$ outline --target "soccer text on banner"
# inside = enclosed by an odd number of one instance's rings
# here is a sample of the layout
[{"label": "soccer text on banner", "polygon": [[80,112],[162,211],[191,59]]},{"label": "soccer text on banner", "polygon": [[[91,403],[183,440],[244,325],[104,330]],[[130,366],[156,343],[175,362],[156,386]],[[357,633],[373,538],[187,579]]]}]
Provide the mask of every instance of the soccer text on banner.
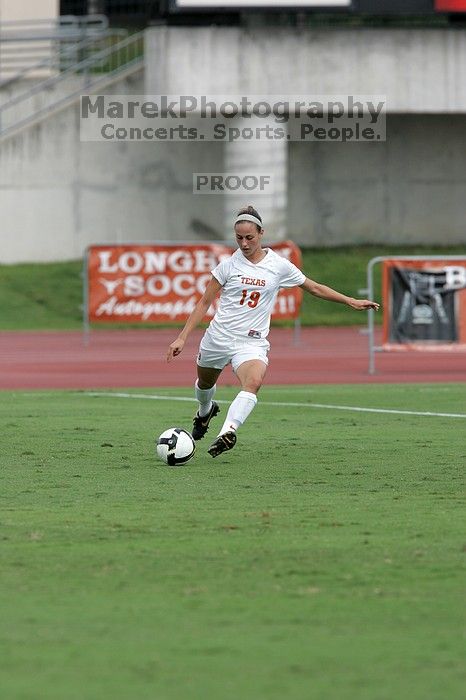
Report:
[{"label": "soccer text on banner", "polygon": [[[223,244],[168,244],[148,245],[98,245],[89,247],[86,254],[86,276],[84,312],[85,324],[107,322],[132,324],[182,322],[186,320],[195,307],[211,278],[211,270],[222,260],[234,253],[234,248]],[[278,294],[273,313],[273,319],[298,319],[302,295],[301,288],[282,289]],[[290,240],[269,246],[301,268],[301,254],[299,248]],[[209,321],[216,311],[216,302],[210,308],[204,321]]]}]

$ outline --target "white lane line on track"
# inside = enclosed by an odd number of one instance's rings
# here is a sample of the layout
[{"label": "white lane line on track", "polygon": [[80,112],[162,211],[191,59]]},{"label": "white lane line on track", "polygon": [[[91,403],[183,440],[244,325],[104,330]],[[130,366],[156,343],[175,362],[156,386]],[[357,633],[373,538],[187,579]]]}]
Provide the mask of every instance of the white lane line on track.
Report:
[{"label": "white lane line on track", "polygon": [[[341,405],[295,402],[285,402],[263,401],[261,400],[259,405],[279,407],[288,407],[326,409],[334,410],[401,415],[456,418],[466,418],[466,414],[462,413],[426,412],[405,410],[372,408]],[[197,402],[195,398],[191,397],[185,397],[144,394],[138,394],[115,392],[78,392],[82,395],[96,397],[105,397],[173,401]],[[220,400],[216,399],[217,403],[224,404],[228,404],[232,401]]]}]

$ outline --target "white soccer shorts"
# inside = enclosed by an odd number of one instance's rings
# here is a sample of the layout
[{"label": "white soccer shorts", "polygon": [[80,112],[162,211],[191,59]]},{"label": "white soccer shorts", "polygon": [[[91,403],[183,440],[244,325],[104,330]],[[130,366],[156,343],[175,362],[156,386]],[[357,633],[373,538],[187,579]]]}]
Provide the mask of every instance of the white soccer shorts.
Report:
[{"label": "white soccer shorts", "polygon": [[207,333],[203,336],[200,344],[197,360],[197,364],[202,367],[211,368],[222,370],[227,364],[231,363],[233,371],[236,373],[239,366],[243,363],[250,360],[259,360],[268,365],[268,358],[267,354],[271,344],[265,339],[258,340],[250,339],[236,339],[232,338],[228,339],[228,345],[213,338]]}]

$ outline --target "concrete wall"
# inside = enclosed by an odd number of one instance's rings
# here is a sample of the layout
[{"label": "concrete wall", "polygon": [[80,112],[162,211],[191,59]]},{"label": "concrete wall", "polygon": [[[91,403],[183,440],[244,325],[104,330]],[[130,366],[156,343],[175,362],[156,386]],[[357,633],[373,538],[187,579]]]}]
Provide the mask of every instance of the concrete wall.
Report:
[{"label": "concrete wall", "polygon": [[[52,55],[56,48],[54,42],[43,40],[36,40],[27,44],[23,41],[12,41],[12,34],[28,32],[30,34],[34,25],[36,33],[41,26],[43,31],[49,29],[59,16],[59,0],[0,0],[0,40],[0,62],[0,81],[9,79],[21,69],[32,66]],[[50,71],[35,71],[35,76],[49,75]],[[38,20],[42,23],[38,26],[33,24]],[[42,20],[49,20],[43,25]],[[17,23],[12,26],[10,22]]]},{"label": "concrete wall", "polygon": [[146,92],[181,94],[300,95],[304,96],[340,94],[386,94],[388,107],[387,142],[374,144],[290,143],[288,155],[287,192],[288,234],[302,244],[327,246],[368,242],[390,242],[397,245],[412,243],[463,243],[466,239],[466,32],[454,29],[288,29],[258,27],[251,29],[217,27],[193,28],[154,27],[148,31],[146,55]]},{"label": "concrete wall", "polygon": [[159,94],[167,91],[173,94],[246,94],[250,95],[387,94],[389,111],[400,113],[451,113],[466,112],[466,31],[456,29],[357,29],[337,28],[309,29],[262,27],[251,29],[219,27],[155,27],[148,30],[146,44],[146,93]]},{"label": "concrete wall", "polygon": [[21,20],[44,19],[49,19],[59,17],[59,0],[0,0],[0,22]]},{"label": "concrete wall", "polygon": [[[224,234],[224,197],[192,195],[192,172],[221,172],[223,165],[223,145],[217,143],[109,144],[79,143],[77,110],[68,110],[44,125],[4,144],[0,150],[0,262],[60,260],[78,258],[90,243],[161,240],[220,240]],[[466,116],[394,115],[387,120],[388,140],[383,144],[290,143],[288,157],[287,235],[303,246],[332,246],[361,243],[422,244],[466,244]],[[251,200],[262,211],[260,195]]]},{"label": "concrete wall", "polygon": [[327,246],[361,243],[399,244],[466,244],[466,115],[437,116],[427,115],[390,115],[387,120],[387,140],[385,144],[291,143],[289,153],[288,184],[288,213],[289,235],[304,245]]},{"label": "concrete wall", "polygon": [[[211,197],[208,208],[204,197],[192,195],[192,181],[193,163],[200,171],[214,171],[222,167],[222,148],[219,143],[206,150],[198,143],[127,144],[123,143],[81,143],[79,139],[79,108],[74,107],[0,144],[0,263],[74,259],[81,256],[87,245],[95,243],[135,241],[219,239],[222,228],[221,197]],[[113,94],[139,94],[143,92],[142,78],[115,85]]]}]

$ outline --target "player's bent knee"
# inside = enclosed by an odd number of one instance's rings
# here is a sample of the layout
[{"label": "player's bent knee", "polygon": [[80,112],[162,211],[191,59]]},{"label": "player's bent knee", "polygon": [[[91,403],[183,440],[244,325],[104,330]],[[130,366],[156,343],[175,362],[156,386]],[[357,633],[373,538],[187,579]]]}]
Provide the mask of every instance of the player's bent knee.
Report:
[{"label": "player's bent knee", "polygon": [[252,393],[257,394],[260,389],[262,385],[262,379],[250,379],[246,382],[245,382],[242,388],[245,391]]}]

